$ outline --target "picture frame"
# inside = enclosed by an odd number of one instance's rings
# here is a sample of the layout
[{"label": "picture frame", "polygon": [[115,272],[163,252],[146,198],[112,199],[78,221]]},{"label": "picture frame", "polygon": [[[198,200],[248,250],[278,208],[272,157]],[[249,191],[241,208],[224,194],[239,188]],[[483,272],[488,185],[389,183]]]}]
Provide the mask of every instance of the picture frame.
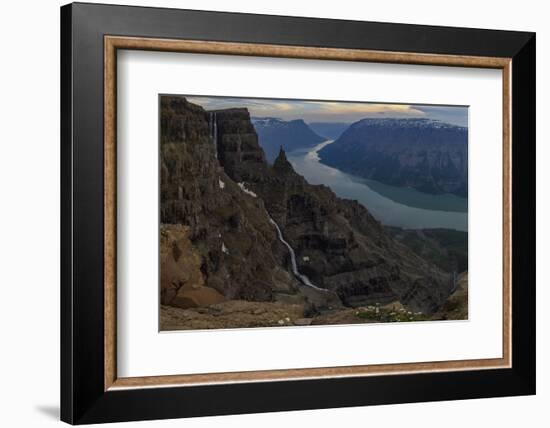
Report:
[{"label": "picture frame", "polygon": [[[198,11],[74,3],[61,7],[61,420],[76,424],[356,406],[535,394],[535,33],[517,32]],[[117,55],[118,50],[126,50],[398,64],[502,69],[503,217],[502,358],[370,365],[321,367],[163,376],[123,377],[117,376],[117,148]]]}]

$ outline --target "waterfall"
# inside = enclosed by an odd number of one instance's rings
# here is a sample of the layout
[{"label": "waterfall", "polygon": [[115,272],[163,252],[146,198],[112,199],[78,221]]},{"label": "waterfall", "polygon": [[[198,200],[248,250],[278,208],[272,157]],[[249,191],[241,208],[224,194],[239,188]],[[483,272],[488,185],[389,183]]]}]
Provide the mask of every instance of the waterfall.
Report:
[{"label": "waterfall", "polygon": [[212,137],[214,148],[214,153],[217,160],[218,157],[218,151],[217,146],[218,140],[217,119],[216,112],[210,112],[209,115],[209,132],[211,139]]},{"label": "waterfall", "polygon": [[278,224],[268,215],[269,220],[274,226],[276,228],[278,239],[285,245],[289,252],[291,259],[291,265],[292,271],[296,278],[305,285],[318,290],[326,292],[327,290],[319,287],[313,284],[306,275],[301,274],[298,269],[295,252],[291,246],[284,238],[281,230]]}]

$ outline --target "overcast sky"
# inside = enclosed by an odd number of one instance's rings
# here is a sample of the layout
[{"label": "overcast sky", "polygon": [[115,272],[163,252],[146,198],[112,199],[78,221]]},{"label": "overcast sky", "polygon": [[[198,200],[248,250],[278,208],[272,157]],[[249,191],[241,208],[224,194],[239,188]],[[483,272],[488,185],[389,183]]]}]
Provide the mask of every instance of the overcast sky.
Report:
[{"label": "overcast sky", "polygon": [[252,117],[273,117],[285,120],[302,119],[307,122],[341,122],[352,123],[364,118],[426,118],[435,119],[462,126],[468,126],[468,107],[421,105],[391,104],[323,101],[308,101],[281,99],[242,98],[224,97],[186,96],[190,102],[203,106],[207,110],[231,108],[236,107],[247,107]]}]

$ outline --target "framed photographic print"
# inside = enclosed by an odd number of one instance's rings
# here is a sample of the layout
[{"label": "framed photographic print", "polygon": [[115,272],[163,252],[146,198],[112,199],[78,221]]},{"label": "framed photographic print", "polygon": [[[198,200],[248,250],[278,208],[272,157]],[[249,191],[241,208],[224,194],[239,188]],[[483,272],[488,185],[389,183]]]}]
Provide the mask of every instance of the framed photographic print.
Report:
[{"label": "framed photographic print", "polygon": [[535,394],[535,35],[531,33],[75,3],[61,8],[62,291],[61,296],[62,420],[75,424]]}]

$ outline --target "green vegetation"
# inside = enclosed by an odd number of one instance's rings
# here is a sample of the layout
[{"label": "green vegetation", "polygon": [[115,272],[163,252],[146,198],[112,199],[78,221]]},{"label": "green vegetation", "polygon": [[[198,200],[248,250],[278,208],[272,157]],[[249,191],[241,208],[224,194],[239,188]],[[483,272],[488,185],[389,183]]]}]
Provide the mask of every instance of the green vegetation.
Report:
[{"label": "green vegetation", "polygon": [[404,322],[423,321],[431,319],[422,312],[415,312],[409,311],[403,308],[389,308],[377,306],[367,306],[369,307],[359,309],[354,313],[359,319],[375,322]]},{"label": "green vegetation", "polygon": [[391,234],[394,239],[410,248],[415,253],[425,259],[432,262],[442,269],[448,272],[463,272],[468,270],[468,233],[460,231],[439,228],[435,229],[421,229],[417,230],[407,229],[403,229],[396,227],[386,227],[386,230]]}]

